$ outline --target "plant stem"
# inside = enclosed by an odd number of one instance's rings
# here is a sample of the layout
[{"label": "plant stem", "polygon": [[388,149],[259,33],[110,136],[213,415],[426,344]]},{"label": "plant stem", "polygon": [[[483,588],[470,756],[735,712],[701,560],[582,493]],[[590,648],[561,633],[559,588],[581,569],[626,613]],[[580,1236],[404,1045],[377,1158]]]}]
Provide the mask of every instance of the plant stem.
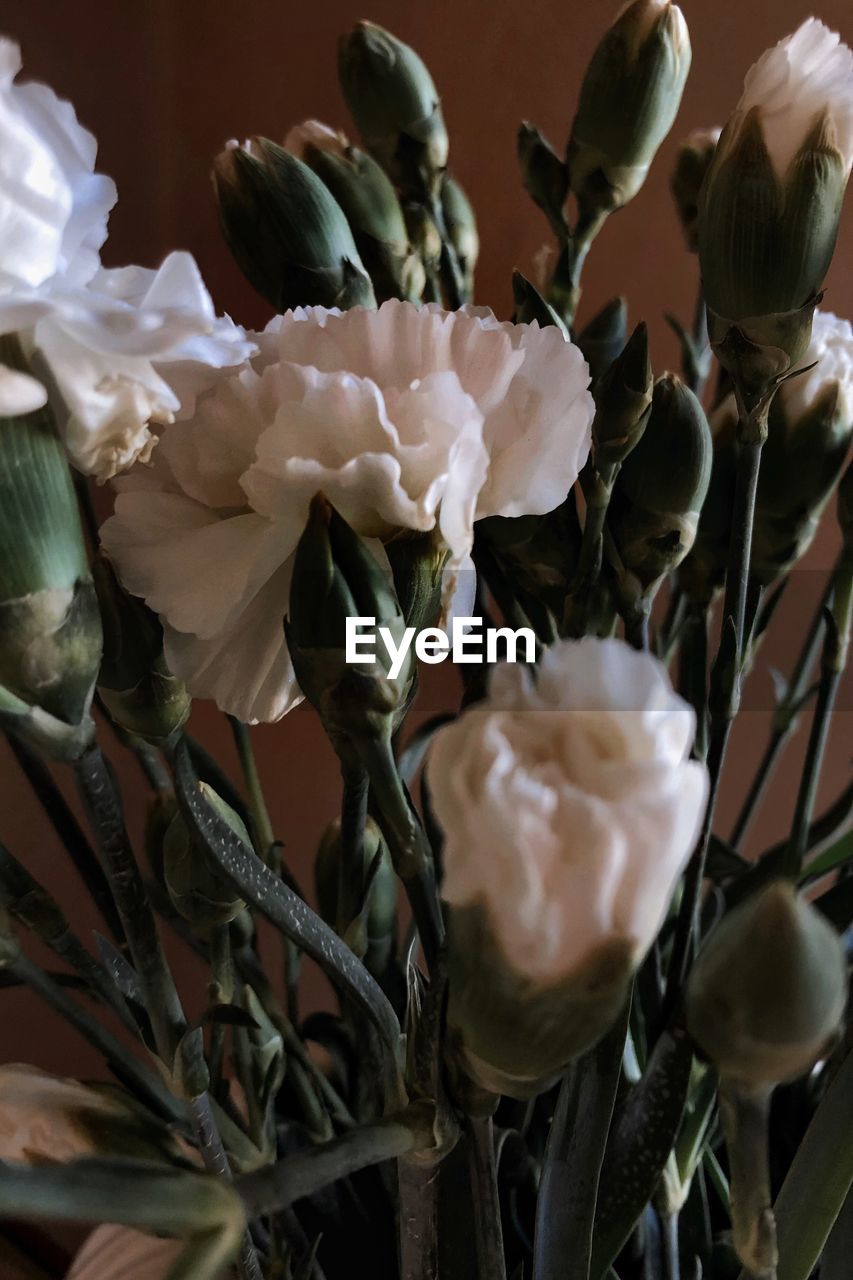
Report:
[{"label": "plant stem", "polygon": [[288,1156],[269,1167],[237,1178],[235,1185],[245,1203],[250,1219],[276,1213],[297,1201],[361,1169],[417,1151],[428,1151],[434,1143],[433,1127],[434,1109],[427,1104],[414,1104],[403,1111],[346,1133],[310,1149]]},{"label": "plant stem", "polygon": [[[232,1181],[232,1174],[228,1158],[211,1108],[208,1094],[204,1092],[190,1100],[190,1111],[197,1141],[204,1165],[208,1172],[227,1181]],[[247,1229],[244,1234],[238,1259],[238,1269],[242,1280],[262,1280],[262,1273],[255,1248]]]},{"label": "plant stem", "polygon": [[252,832],[258,855],[270,866],[274,856],[274,851],[277,847],[274,832],[266,804],[251,739],[250,727],[229,714],[227,718],[231,727],[249,800]]},{"label": "plant stem", "polygon": [[534,1249],[533,1280],[588,1280],[592,1254],[593,1231],[600,1177],[620,1074],[631,1002],[628,998],[623,1011],[603,1040],[588,1054],[570,1068],[564,1078],[548,1138],[537,1203]]},{"label": "plant stem", "polygon": [[817,609],[813,617],[783,697],[775,711],[769,740],[756,774],[730,835],[729,842],[735,849],[742,843],[782,749],[796,727],[798,713],[807,694],[810,676],[821,645],[824,611],[831,600],[835,571],[829,577]]},{"label": "plant stem", "polygon": [[10,734],[8,740],[11,749],[30,786],[41,803],[52,826],[67,850],[72,862],[112,937],[120,946],[124,940],[124,932],[110,889],[109,883],[85,834],[46,765],[26,742]]},{"label": "plant stem", "polygon": [[365,735],[355,744],[368,775],[395,870],[403,884],[417,925],[428,967],[433,970],[444,936],[444,927],[436,888],[431,850],[426,835],[402,783],[388,736]]},{"label": "plant stem", "polygon": [[367,770],[359,762],[342,762],[343,787],[340,830],[341,852],[338,868],[337,907],[337,932],[344,937],[348,928],[360,913],[364,904],[366,872],[364,850],[369,785]]},{"label": "plant stem", "polygon": [[158,1053],[166,1066],[171,1070],[173,1054],[185,1027],[185,1021],[179,998],[163,951],[154,916],[126,831],[120,800],[112,773],[96,743],[75,762],[75,771],[87,811],[98,841],[104,866],[145,998],[146,1010],[151,1021]]},{"label": "plant stem", "polygon": [[673,1008],[690,964],[698,933],[701,892],[716,802],[730,729],[739,707],[741,674],[744,655],[744,630],[749,589],[749,574],[755,503],[762,449],[767,433],[767,416],[771,399],[765,397],[750,412],[745,409],[742,398],[738,396],[740,416],[738,427],[740,451],[738,456],[720,644],[712,669],[709,698],[710,737],[707,763],[710,783],[709,798],[700,838],[685,875],[682,900],[676,925],[668,979],[665,1015]]},{"label": "plant stem", "polygon": [[468,1121],[466,1137],[474,1204],[474,1228],[478,1269],[478,1280],[505,1280],[506,1274],[494,1147],[493,1126],[491,1117],[482,1118],[471,1116]]},{"label": "plant stem", "polygon": [[101,1053],[121,1082],[127,1082],[154,1111],[171,1122],[185,1127],[187,1118],[184,1107],[173,1095],[159,1076],[141,1065],[129,1051],[86,1010],[75,1001],[47,974],[25,956],[21,953],[9,962],[8,968],[19,980],[27,985]]},{"label": "plant stem", "polygon": [[419,1165],[405,1158],[397,1160],[399,1212],[400,1280],[435,1280],[437,1273],[437,1221],[438,1167]]},{"label": "plant stem", "polygon": [[776,1227],[772,1208],[768,1154],[768,1124],[772,1085],[750,1090],[732,1081],[721,1080],[719,1092],[720,1113],[729,1161],[733,1241],[736,1253],[749,1272],[762,1277],[775,1275],[777,1259]]}]

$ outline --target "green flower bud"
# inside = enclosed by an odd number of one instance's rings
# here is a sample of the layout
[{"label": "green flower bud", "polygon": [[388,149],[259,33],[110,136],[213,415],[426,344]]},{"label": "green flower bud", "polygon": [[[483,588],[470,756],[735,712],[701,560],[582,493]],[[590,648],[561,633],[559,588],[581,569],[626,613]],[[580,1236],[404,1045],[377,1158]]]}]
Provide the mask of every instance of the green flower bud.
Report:
[{"label": "green flower bud", "polygon": [[155,744],[165,741],[185,723],[190,713],[191,701],[183,682],[171,675],[164,659],[162,627],[158,619],[141,600],[131,596],[121,587],[109,561],[101,554],[93,563],[93,577],[100,607],[104,633],[104,649],[98,681],[98,690],[102,701],[114,721],[122,728]]},{"label": "green flower bud", "polygon": [[490,516],[477,524],[477,537],[486,543],[506,576],[523,600],[541,602],[557,619],[561,618],[566,596],[577,567],[582,537],[574,496],[570,495],[568,499],[553,511],[546,514],[515,517]]},{"label": "green flower bud", "polygon": [[435,275],[439,271],[442,251],[441,237],[433,219],[422,205],[410,202],[404,205],[403,211],[410,242],[419,256],[427,276]]},{"label": "green flower bud", "polygon": [[641,322],[598,382],[595,394],[596,411],[592,429],[595,462],[599,472],[610,473],[625,460],[641,439],[652,411],[654,380],[649,355],[648,333],[645,323]]},{"label": "green flower bud", "polygon": [[592,318],[578,336],[576,341],[589,365],[593,385],[601,379],[625,347],[627,336],[627,303],[622,296],[613,299]]},{"label": "green flower bud", "polygon": [[475,268],[479,257],[480,245],[475,213],[466,193],[458,181],[449,174],[445,174],[441,190],[441,202],[446,230],[458,260],[466,292],[469,297],[473,293]]},{"label": "green flower bud", "polygon": [[564,163],[538,129],[526,121],[520,125],[517,135],[517,153],[523,184],[533,200],[543,211],[554,229],[565,233],[565,221],[563,210],[568,193],[568,172]]},{"label": "green flower bud", "polygon": [[608,941],[589,957],[581,970],[552,985],[543,986],[513,971],[495,941],[482,907],[452,908],[448,922],[448,1036],[459,1066],[474,1083],[491,1094],[503,1094],[520,1100],[531,1098],[549,1087],[570,1062],[591,1048],[615,1020],[626,998],[632,974],[633,960],[630,947],[622,941]]},{"label": "green flower bud", "polygon": [[751,1086],[784,1082],[802,1075],[827,1051],[842,1024],[847,1000],[846,960],[841,942],[832,925],[787,882],[775,882],[735,907],[714,929],[694,964],[687,990],[688,1032],[723,1077]]},{"label": "green flower bud", "polygon": [[247,1029],[247,1037],[250,1054],[250,1061],[255,1095],[259,1101],[262,1112],[266,1111],[267,1105],[277,1094],[284,1080],[287,1063],[283,1037],[268,1015],[262,1003],[250,986],[245,986],[243,994],[245,1010],[253,1020],[254,1025]]},{"label": "green flower bud", "polygon": [[350,666],[346,660],[346,621],[353,617],[375,617],[377,627],[387,627],[398,647],[406,625],[391,578],[375,561],[369,549],[321,493],[312,500],[308,521],[295,553],[288,619],[284,622],[288,645],[298,683],[332,736],[359,733],[370,726],[395,724],[405,712],[415,672],[410,648],[399,672],[391,676],[392,662],[386,646],[377,636],[373,661]]},{"label": "green flower bud", "polygon": [[853,422],[847,417],[845,399],[837,383],[828,383],[806,411],[795,415],[786,397],[777,395],[770,408],[768,438],[763,449],[756,499],[750,574],[765,587],[791,569],[811,545],[824,510],[840,477],[853,437]]},{"label": "green flower bud", "polygon": [[415,51],[382,28],[370,22],[361,21],[339,43],[338,72],[344,99],[366,147],[406,196],[417,199],[437,197],[448,156],[449,143],[437,91],[427,68]]},{"label": "green flower bud", "polygon": [[531,282],[519,270],[514,270],[512,278],[514,305],[514,323],[538,323],[540,328],[552,326],[558,327],[569,340],[569,331],[563,320],[556,311],[543,297]]},{"label": "green flower bud", "polygon": [[675,375],[666,374],[655,383],[650,416],[639,440],[621,465],[608,512],[608,523],[625,569],[636,578],[645,591],[680,564],[693,544],[711,473],[712,439],[705,414],[697,398]]},{"label": "green flower bud", "polygon": [[[233,921],[243,907],[242,901],[211,863],[202,844],[194,838],[182,815],[178,812],[171,821],[163,841],[163,876],[169,895],[176,910],[195,929],[203,933]],[[244,844],[251,848],[251,839],[240,816],[205,783],[199,783],[206,800]]]},{"label": "green flower bud", "polygon": [[361,261],[347,219],[331,192],[309,167],[267,138],[252,138],[245,146],[231,145],[215,159],[213,177],[223,233],[234,258],[251,284],[277,311],[312,305],[345,308],[376,305],[372,285]]},{"label": "green flower bud", "polygon": [[841,202],[847,179],[846,161],[834,144],[834,134],[827,114],[818,118],[782,177],[778,175],[766,144],[760,107],[754,107],[744,115],[736,113],[723,132],[705,180],[700,198],[699,255],[708,313],[708,335],[719,360],[748,397],[759,398],[801,359],[808,347],[814,311],[835,246]]},{"label": "green flower bud", "polygon": [[689,35],[680,9],[666,0],[634,0],[623,9],[598,46],[587,69],[567,153],[569,184],[587,215],[614,210],[628,202],[641,188],[655,153],[670,130],[678,110],[691,59]]},{"label": "green flower bud", "polygon": [[699,210],[700,194],[703,182],[713,159],[720,134],[720,129],[696,129],[686,138],[679,148],[670,180],[670,186],[689,251],[697,254],[699,245]]},{"label": "green flower bud", "polygon": [[322,180],[344,212],[366,269],[371,277],[378,303],[393,297],[415,302],[420,300],[425,281],[423,265],[410,248],[408,234],[399,200],[390,179],[375,159],[355,147],[345,146],[339,151],[307,142],[302,159]]},{"label": "green flower bud", "polygon": [[362,848],[364,884],[378,853],[380,859],[359,917],[356,921],[340,919],[339,906],[349,895],[341,885],[342,865],[340,819],[335,819],[324,832],[316,857],[314,871],[318,910],[323,919],[341,933],[372,974],[379,977],[385,974],[393,957],[395,945],[398,883],[389,854],[380,830],[371,817],[367,818]]},{"label": "green flower bud", "polygon": [[[89,710],[101,653],[101,627],[69,465],[48,406],[29,414],[0,419],[0,691],[0,713],[5,727],[37,739],[40,746],[61,752],[75,750],[74,743],[89,721]],[[4,364],[25,374],[28,368],[16,338],[0,338],[0,355]]]}]

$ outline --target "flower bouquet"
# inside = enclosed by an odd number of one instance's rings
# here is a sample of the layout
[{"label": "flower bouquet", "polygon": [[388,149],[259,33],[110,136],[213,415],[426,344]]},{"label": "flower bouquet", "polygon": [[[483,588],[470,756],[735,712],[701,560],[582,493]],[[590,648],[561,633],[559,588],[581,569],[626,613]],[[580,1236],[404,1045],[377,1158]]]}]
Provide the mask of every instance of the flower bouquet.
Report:
[{"label": "flower bouquet", "polygon": [[[853,1047],[845,1019],[853,898],[852,787],[816,814],[817,786],[848,648],[853,592],[853,329],[819,306],[853,156],[853,52],[813,18],[754,65],[725,128],[688,136],[671,181],[700,293],[692,324],[676,322],[681,372],[653,372],[644,323],[629,332],[621,299],[578,327],[582,275],[603,223],[633,200],[675,119],[691,59],[687,24],[670,0],[631,0],[604,33],[586,72],[565,153],[525,123],[517,135],[521,178],[554,238],[534,281],[516,272],[512,322],[472,304],[479,235],[470,201],[452,174],[439,94],[419,55],[367,21],[340,40],[338,73],[359,145],[316,121],[225,147],[212,166],[224,239],[246,277],[276,313],[261,333],[217,315],[191,255],[174,251],[158,270],[100,265],[114,185],[95,171],[95,141],[50,89],[21,79],[17,45],[0,41],[0,715],[13,753],[101,918],[92,946],[63,914],[63,871],[48,886],[35,880],[24,849],[0,848],[0,965],[5,985],[23,985],[101,1053],[112,1083],[81,1083],[10,1062],[0,1068],[0,1213],[3,1219],[102,1224],[71,1269],[76,1280],[398,1277],[404,1280],[728,1280],[739,1276],[843,1280],[853,1225]],[[728,838],[713,821],[733,723],[776,606],[836,490],[842,549],[778,702],[761,767]],[[315,851],[313,885],[300,884],[264,803],[249,725],[280,720],[307,699],[341,763],[340,813]],[[800,719],[810,724],[785,841],[748,861],[741,846],[775,762]],[[233,779],[186,728],[193,698],[212,699],[230,721],[243,774]],[[104,739],[135,755],[147,788],[145,841],[130,838]],[[458,714],[410,717],[421,668],[450,659],[458,665]],[[0,1271],[58,1275],[1,1232]],[[202,993],[176,982],[163,937],[206,969]],[[325,1008],[300,1007],[301,977],[316,966],[332,986]],[[98,528],[90,478],[113,485],[114,513]],[[81,826],[59,786],[70,772],[86,812]],[[31,957],[30,937],[57,957],[50,968]]]}]

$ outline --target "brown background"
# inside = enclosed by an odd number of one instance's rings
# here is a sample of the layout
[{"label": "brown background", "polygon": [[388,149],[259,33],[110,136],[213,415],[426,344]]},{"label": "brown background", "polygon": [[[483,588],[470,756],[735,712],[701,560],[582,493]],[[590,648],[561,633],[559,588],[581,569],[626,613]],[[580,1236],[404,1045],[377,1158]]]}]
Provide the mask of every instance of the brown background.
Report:
[{"label": "brown background", "polygon": [[[104,261],[154,265],[174,246],[194,252],[218,306],[246,324],[262,324],[268,313],[243,282],[220,241],[208,178],[211,158],[226,139],[260,132],[280,140],[290,125],[310,115],[347,128],[335,74],[335,38],[361,16],[370,16],[416,46],[428,62],[441,93],[452,139],[451,164],[478,210],[483,246],[477,298],[508,314],[512,266],[530,271],[532,256],[547,237],[544,221],[521,190],[514,157],[514,134],[522,117],[535,121],[559,148],[566,140],[582,70],[615,5],[587,0],[479,0],[403,3],[375,0],[368,14],[346,0],[252,0],[238,5],[219,0],[30,0],[25,4],[0,0],[0,28],[22,41],[26,70],[75,102],[80,119],[100,138],[99,168],[115,177],[120,191]],[[627,211],[610,220],[590,258],[581,320],[618,292],[628,293],[633,321],[645,317],[652,327],[656,370],[677,358],[661,314],[668,309],[688,318],[696,285],[695,263],[684,250],[666,184],[676,141],[695,126],[720,123],[738,99],[743,73],[764,48],[792,30],[812,9],[804,0],[751,5],[740,0],[684,0],[694,48],[694,63],[677,126],[662,149],[647,185]],[[279,725],[260,728],[255,736],[274,821],[293,864],[307,880],[306,863],[338,799],[335,762],[312,713],[302,707]],[[771,695],[767,661],[787,671],[837,545],[832,518],[787,593],[733,742],[718,829],[727,831],[766,731]],[[84,937],[96,921],[67,871],[67,864],[7,753],[0,750],[0,836],[59,895]],[[60,1022],[23,993],[0,993],[0,1061],[25,1060],[68,1075],[99,1070],[95,1056]],[[776,777],[750,846],[756,850],[787,832],[797,782],[801,744],[798,740]],[[849,680],[832,738],[820,803],[835,796],[848,775],[851,740]],[[844,315],[852,312],[853,217],[848,203],[826,303]],[[193,729],[232,766],[229,731],[206,703],[195,712]],[[451,670],[432,669],[422,703],[451,704],[457,693]],[[849,0],[822,0],[821,15],[850,42],[853,37]],[[132,828],[139,831],[144,798],[130,761],[115,755],[124,779],[138,787],[127,803]],[[203,975],[175,954],[190,1004],[203,997]]]}]

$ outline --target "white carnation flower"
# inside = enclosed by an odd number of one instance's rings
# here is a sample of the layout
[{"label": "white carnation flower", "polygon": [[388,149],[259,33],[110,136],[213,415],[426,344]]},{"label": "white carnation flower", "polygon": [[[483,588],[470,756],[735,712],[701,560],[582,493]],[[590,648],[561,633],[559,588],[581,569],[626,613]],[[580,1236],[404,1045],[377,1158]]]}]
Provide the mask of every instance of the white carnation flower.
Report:
[{"label": "white carnation flower", "polygon": [[258,338],[261,352],[251,365],[200,397],[193,419],[164,431],[151,471],[138,469],[122,481],[115,516],[103,526],[103,541],[129,591],[143,597],[163,619],[169,665],[195,696],[215,698],[219,706],[246,721],[276,720],[300,700],[283,635],[293,557],[313,496],[321,490],[359,534],[380,544],[401,530],[436,531],[450,552],[450,569],[459,569],[472,547],[474,521],[487,515],[543,514],[561,503],[588,455],[593,405],[583,356],[558,330],[498,323],[491,314],[450,313],[391,300],[376,311],[356,309],[343,314],[316,308],[289,313]]},{"label": "white carnation flower", "polygon": [[519,664],[496,668],[487,699],[435,734],[427,766],[433,807],[445,834],[442,895],[451,906],[483,905],[497,944],[513,970],[540,984],[553,984],[579,971],[608,944],[623,943],[639,964],[659,930],[677,882],[697,839],[708,792],[707,769],[689,758],[695,730],[695,712],[673,691],[662,664],[617,639],[562,641],[546,650],[535,672]]},{"label": "white carnation flower", "polygon": [[759,111],[765,143],[777,176],[783,179],[790,164],[816,123],[826,114],[831,124],[834,143],[843,157],[848,175],[853,164],[853,52],[817,18],[809,18],[792,34],[764,53],[747,74],[736,114],[742,120],[754,107]]},{"label": "white carnation flower", "polygon": [[[96,140],[78,124],[73,108],[44,85],[14,82],[21,65],[19,46],[0,38],[0,312],[0,334],[17,333],[48,390],[55,393],[57,415],[71,458],[79,469],[102,480],[149,456],[155,441],[149,425],[172,421],[182,407],[186,412],[217,369],[241,363],[256,349],[227,317],[218,318],[193,258],[187,253],[171,253],[158,271],[134,267],[105,271],[98,254],[106,236],[107,214],[117,198],[113,181],[94,172]],[[0,368],[0,416],[30,411],[45,402],[45,392],[37,381]]]},{"label": "white carnation flower", "polygon": [[807,372],[784,383],[778,394],[789,420],[795,422],[807,412],[830,383],[838,386],[839,404],[844,422],[853,427],[853,327],[850,322],[827,311],[815,312],[810,345],[801,363]]}]

